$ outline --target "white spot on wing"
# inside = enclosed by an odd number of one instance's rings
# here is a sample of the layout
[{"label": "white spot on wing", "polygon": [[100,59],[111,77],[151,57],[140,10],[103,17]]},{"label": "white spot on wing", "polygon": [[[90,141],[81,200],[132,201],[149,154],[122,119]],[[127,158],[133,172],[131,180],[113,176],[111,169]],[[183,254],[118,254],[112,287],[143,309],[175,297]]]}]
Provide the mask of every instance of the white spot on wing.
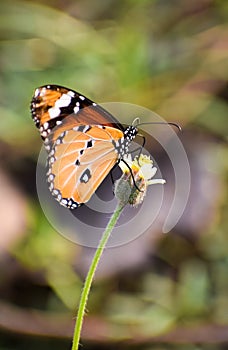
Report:
[{"label": "white spot on wing", "polygon": [[60,107],[65,107],[69,106],[69,105],[71,102],[72,98],[71,96],[67,94],[63,94],[55,103],[55,107],[62,108]]},{"label": "white spot on wing", "polygon": [[60,108],[54,107],[53,107],[49,109],[48,112],[50,116],[51,119],[53,119],[59,116],[61,112]]},{"label": "white spot on wing", "polygon": [[87,174],[84,174],[82,180],[86,183],[87,183],[89,179]]},{"label": "white spot on wing", "polygon": [[80,107],[76,106],[74,108],[74,113],[77,114],[79,110],[79,108]]},{"label": "white spot on wing", "polygon": [[67,94],[72,97],[75,97],[75,93],[73,91],[69,91]]},{"label": "white spot on wing", "polygon": [[89,125],[85,126],[85,128],[83,130],[84,133],[90,129],[91,128],[90,125]]},{"label": "white spot on wing", "polygon": [[36,98],[39,94],[39,90],[38,87],[35,91],[34,95]]},{"label": "white spot on wing", "polygon": [[81,100],[85,100],[85,97],[81,95],[79,95],[79,97]]}]

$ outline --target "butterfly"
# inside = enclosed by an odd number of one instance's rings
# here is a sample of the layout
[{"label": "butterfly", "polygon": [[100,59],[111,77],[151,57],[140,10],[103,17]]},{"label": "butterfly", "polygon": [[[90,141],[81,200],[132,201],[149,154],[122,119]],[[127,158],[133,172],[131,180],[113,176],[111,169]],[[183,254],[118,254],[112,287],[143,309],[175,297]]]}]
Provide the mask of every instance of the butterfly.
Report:
[{"label": "butterfly", "polygon": [[54,197],[61,205],[70,209],[74,209],[79,207],[84,203],[88,202],[91,197],[102,182],[112,169],[129,151],[129,146],[131,142],[137,134],[138,130],[136,126],[131,125],[126,128],[113,116],[103,108],[83,95],[73,90],[57,85],[44,85],[35,90],[31,103],[31,114],[36,126],[39,130],[48,154],[47,161],[47,180],[49,184],[49,189]]}]

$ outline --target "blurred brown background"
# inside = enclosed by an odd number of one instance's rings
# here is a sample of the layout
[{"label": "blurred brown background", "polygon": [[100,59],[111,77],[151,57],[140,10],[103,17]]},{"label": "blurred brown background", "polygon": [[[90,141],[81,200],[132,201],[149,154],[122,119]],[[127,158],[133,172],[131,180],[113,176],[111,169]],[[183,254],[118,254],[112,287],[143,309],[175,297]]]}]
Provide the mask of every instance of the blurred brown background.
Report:
[{"label": "blurred brown background", "polygon": [[50,225],[43,214],[38,201],[35,182],[36,164],[41,145],[40,137],[30,117],[29,105],[35,87],[50,83],[64,85],[81,92],[97,102],[120,101],[138,104],[153,110],[169,121],[177,121],[184,129],[180,136],[188,154],[192,173],[192,184],[190,200],[180,223],[167,235],[156,232],[156,240],[151,238],[146,244],[142,238],[132,246],[110,249],[106,254],[106,269],[100,269],[91,294],[83,334],[84,349],[138,349],[143,350],[184,349],[190,350],[207,349],[211,350],[226,349],[228,342],[228,289],[227,184],[228,168],[227,164],[228,72],[228,4],[227,0],[171,1],[159,0],[87,1],[60,0],[44,1],[15,1],[1,2],[0,21],[0,72],[1,76],[0,95],[0,334],[0,350],[23,349],[70,349],[74,318],[84,275],[91,253],[61,237]]}]

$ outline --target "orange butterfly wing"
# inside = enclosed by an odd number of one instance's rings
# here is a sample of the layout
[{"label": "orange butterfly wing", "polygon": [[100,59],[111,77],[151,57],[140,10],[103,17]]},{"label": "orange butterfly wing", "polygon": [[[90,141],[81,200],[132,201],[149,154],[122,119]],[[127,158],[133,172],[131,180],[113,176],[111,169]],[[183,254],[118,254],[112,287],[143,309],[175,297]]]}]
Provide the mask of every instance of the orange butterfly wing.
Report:
[{"label": "orange butterfly wing", "polygon": [[88,201],[118,160],[118,153],[113,145],[113,141],[119,141],[123,136],[122,131],[108,126],[105,127],[95,126],[84,126],[84,130],[89,130],[82,132],[77,127],[68,131],[53,144],[53,156],[50,156],[48,164],[49,166],[48,180],[51,192],[61,204],[73,209]]},{"label": "orange butterfly wing", "polygon": [[106,110],[94,102],[77,92],[58,85],[45,85],[36,89],[31,102],[31,111],[33,120],[38,128],[43,139],[49,137],[49,143],[53,143],[62,132],[80,124],[83,125],[106,125],[124,131],[123,126]]},{"label": "orange butterfly wing", "polygon": [[41,134],[48,154],[48,176],[49,188],[54,197],[64,206],[73,209],[88,201],[118,160],[122,158],[124,154],[128,152],[128,146],[137,133],[137,129],[131,126],[126,129],[107,111],[89,99],[77,92],[58,85],[45,85],[36,89],[31,102],[31,109],[32,117]]}]

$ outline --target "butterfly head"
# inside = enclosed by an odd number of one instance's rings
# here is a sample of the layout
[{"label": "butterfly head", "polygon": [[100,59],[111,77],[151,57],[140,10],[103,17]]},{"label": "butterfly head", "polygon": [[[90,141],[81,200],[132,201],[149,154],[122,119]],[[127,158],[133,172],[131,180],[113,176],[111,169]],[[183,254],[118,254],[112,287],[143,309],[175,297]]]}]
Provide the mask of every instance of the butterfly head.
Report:
[{"label": "butterfly head", "polygon": [[138,130],[135,126],[131,125],[125,129],[124,134],[124,140],[125,138],[126,142],[130,142],[129,143],[134,139],[138,132]]}]

